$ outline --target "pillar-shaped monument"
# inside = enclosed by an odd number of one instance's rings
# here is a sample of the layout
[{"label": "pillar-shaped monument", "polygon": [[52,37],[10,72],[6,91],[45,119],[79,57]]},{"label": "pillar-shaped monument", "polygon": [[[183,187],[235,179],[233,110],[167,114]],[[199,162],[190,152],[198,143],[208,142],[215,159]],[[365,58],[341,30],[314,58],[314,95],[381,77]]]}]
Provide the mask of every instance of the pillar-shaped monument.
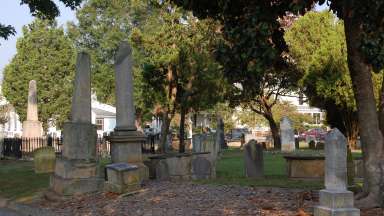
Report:
[{"label": "pillar-shaped monument", "polygon": [[77,57],[76,72],[74,83],[74,89],[72,101],[71,117],[69,122],[64,123],[63,140],[63,148],[62,157],[57,159],[55,168],[55,172],[51,182],[51,186],[54,191],[63,195],[68,195],[79,194],[97,191],[103,183],[102,179],[98,176],[96,160],[96,138],[97,140],[96,126],[91,124],[91,82],[90,59],[89,55],[85,53],[79,53]]},{"label": "pillar-shaped monument", "polygon": [[358,208],[354,208],[354,202],[353,193],[347,190],[347,141],[343,134],[336,128],[328,133],[325,140],[325,185],[326,189],[320,190],[319,199],[321,205],[314,207],[314,216],[334,216],[338,215],[359,216],[360,212]]},{"label": "pillar-shaped monument", "polygon": [[25,137],[29,138],[36,137],[41,137],[43,134],[42,124],[38,119],[37,97],[37,90],[36,81],[32,79],[29,83],[28,101],[27,110],[27,120],[23,122],[23,131],[22,136]]},{"label": "pillar-shaped monument", "polygon": [[148,178],[148,168],[143,164],[142,155],[142,143],[145,142],[145,137],[143,133],[137,130],[135,123],[135,113],[133,93],[133,78],[132,71],[133,67],[132,52],[131,48],[127,42],[122,42],[119,46],[116,56],[115,63],[115,77],[116,99],[116,126],[113,132],[109,138],[111,143],[111,157],[113,163],[128,163],[138,166],[141,180]]},{"label": "pillar-shaped monument", "polygon": [[294,131],[293,129],[291,120],[287,117],[286,116],[281,119],[280,124],[281,142],[281,148],[282,152],[293,152],[295,149],[295,142]]}]

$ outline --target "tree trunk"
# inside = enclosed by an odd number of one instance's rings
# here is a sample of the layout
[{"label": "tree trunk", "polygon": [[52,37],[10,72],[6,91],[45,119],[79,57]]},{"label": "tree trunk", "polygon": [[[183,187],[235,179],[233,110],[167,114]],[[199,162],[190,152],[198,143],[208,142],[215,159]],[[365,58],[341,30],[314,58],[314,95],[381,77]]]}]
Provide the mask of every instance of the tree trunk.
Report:
[{"label": "tree trunk", "polygon": [[359,132],[359,126],[357,116],[356,118],[357,113],[353,111],[346,111],[340,114],[342,114],[343,123],[344,121],[345,132],[346,138],[347,136],[348,143],[351,149],[355,149],[357,148],[356,144]]},{"label": "tree trunk", "polygon": [[353,15],[353,1],[345,1],[346,3],[344,10],[345,33],[346,37],[348,57],[348,65],[353,86],[357,107],[360,135],[363,144],[362,146],[366,183],[368,184],[366,187],[366,196],[356,202],[356,206],[363,208],[367,208],[376,207],[383,204],[384,183],[383,148],[383,137],[380,130],[378,116],[375,99],[373,91],[373,86],[371,74],[371,68],[365,61],[360,51],[361,24],[357,18]]},{"label": "tree trunk", "polygon": [[279,129],[274,119],[273,118],[272,112],[268,113],[267,112],[264,116],[267,120],[269,124],[272,136],[274,143],[274,149],[279,150],[281,149],[281,142],[279,133]]},{"label": "tree trunk", "polygon": [[185,116],[186,112],[185,108],[183,104],[181,104],[180,114],[180,118],[179,135],[179,151],[180,153],[184,153],[185,151],[185,144],[184,140],[185,130]]},{"label": "tree trunk", "polygon": [[161,133],[159,151],[165,153],[167,150],[167,138],[169,131],[170,122],[170,118],[168,116],[168,111],[164,111],[163,114],[162,118]]}]

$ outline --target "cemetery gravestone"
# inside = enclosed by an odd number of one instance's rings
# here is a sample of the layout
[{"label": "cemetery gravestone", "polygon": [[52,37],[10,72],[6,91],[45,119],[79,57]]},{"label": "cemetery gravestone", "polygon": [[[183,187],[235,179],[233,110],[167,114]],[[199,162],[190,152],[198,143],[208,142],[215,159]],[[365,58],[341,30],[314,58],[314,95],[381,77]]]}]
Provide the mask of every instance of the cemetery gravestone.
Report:
[{"label": "cemetery gravestone", "polygon": [[332,129],[327,135],[325,141],[325,185],[326,189],[320,190],[320,205],[315,207],[314,212],[314,216],[334,216],[338,215],[359,216],[361,212],[353,206],[354,197],[352,192],[347,190],[347,140],[338,129]]},{"label": "cemetery gravestone", "polygon": [[211,177],[212,170],[212,166],[211,162],[207,159],[203,157],[197,157],[194,159],[192,159],[192,179],[210,179]]},{"label": "cemetery gravestone", "polygon": [[34,161],[34,167],[35,173],[53,173],[55,168],[55,162],[56,158],[55,149],[52,147],[41,147],[43,148],[36,149],[34,152],[34,157],[33,155]]},{"label": "cemetery gravestone", "polygon": [[63,148],[62,157],[57,158],[55,166],[55,171],[51,181],[51,188],[57,193],[63,195],[72,195],[98,191],[102,185],[103,180],[99,176],[97,164],[95,160],[96,156],[96,138],[97,140],[96,126],[91,124],[91,91],[90,58],[88,54],[84,53],[79,53],[77,57],[76,72],[74,83],[74,90],[71,111],[71,121],[64,123],[63,140]]},{"label": "cemetery gravestone", "polygon": [[142,131],[138,131],[135,125],[135,112],[133,94],[133,80],[132,69],[133,67],[132,52],[131,48],[127,42],[122,42],[119,46],[116,56],[115,63],[116,105],[116,126],[109,139],[111,143],[111,157],[113,163],[127,163],[131,165],[136,165],[140,174],[139,177],[140,181],[150,178],[148,168],[144,165],[142,157],[142,149],[141,145],[146,139]]},{"label": "cemetery gravestone", "polygon": [[37,90],[36,81],[32,79],[29,83],[28,101],[27,110],[27,120],[23,122],[23,131],[22,136],[28,138],[41,137],[43,133],[42,124],[38,119],[37,97]]},{"label": "cemetery gravestone", "polygon": [[244,147],[244,154],[245,172],[247,177],[254,178],[260,178],[264,177],[263,153],[263,146],[255,141],[256,140],[250,140]]},{"label": "cemetery gravestone", "polygon": [[291,120],[287,117],[283,117],[280,123],[281,142],[281,148],[283,152],[293,152],[295,149],[295,142],[294,131],[293,129]]}]

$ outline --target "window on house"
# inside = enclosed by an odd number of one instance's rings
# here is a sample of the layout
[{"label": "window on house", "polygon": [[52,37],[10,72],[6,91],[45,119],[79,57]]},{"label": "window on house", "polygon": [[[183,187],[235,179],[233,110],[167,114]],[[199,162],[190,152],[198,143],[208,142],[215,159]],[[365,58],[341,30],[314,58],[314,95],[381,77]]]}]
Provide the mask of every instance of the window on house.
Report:
[{"label": "window on house", "polygon": [[104,124],[104,119],[102,118],[96,118],[96,126],[97,130],[102,130],[103,132]]},{"label": "window on house", "polygon": [[321,122],[320,117],[320,113],[313,113],[313,120],[315,124],[320,124]]}]

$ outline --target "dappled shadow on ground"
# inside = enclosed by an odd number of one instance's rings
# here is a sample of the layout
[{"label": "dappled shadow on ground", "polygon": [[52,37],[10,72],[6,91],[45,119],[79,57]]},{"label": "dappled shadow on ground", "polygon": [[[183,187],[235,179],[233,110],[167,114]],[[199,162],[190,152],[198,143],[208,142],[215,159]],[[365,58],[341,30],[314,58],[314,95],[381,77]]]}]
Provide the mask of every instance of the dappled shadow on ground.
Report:
[{"label": "dappled shadow on ground", "polygon": [[[138,193],[123,197],[110,193],[100,193],[84,196],[78,196],[63,202],[50,202],[42,200],[36,202],[35,205],[53,210],[56,215],[112,215],[116,216],[121,215],[196,215],[264,215],[268,216],[287,215],[298,215],[303,216],[310,215],[317,200],[317,196],[314,192],[297,189],[261,188],[257,188],[234,186],[201,185],[190,182],[151,181]],[[363,212],[362,216],[380,215],[382,210],[378,211],[373,211],[369,212]]]},{"label": "dappled shadow on ground", "polygon": [[[164,181],[162,182],[152,181],[144,187],[142,191],[136,194],[124,197],[120,197],[114,194],[108,193],[101,193],[85,196],[79,196],[64,202],[53,202],[41,201],[34,204],[53,210],[58,215],[296,215],[297,211],[297,196],[304,191],[299,190],[285,189],[274,189],[262,188],[254,189],[249,187],[202,185],[189,182],[174,182]],[[305,203],[304,208],[309,205]]]}]

